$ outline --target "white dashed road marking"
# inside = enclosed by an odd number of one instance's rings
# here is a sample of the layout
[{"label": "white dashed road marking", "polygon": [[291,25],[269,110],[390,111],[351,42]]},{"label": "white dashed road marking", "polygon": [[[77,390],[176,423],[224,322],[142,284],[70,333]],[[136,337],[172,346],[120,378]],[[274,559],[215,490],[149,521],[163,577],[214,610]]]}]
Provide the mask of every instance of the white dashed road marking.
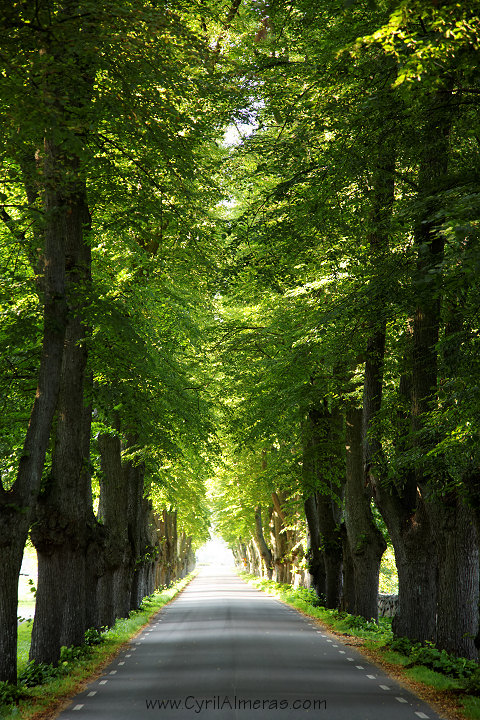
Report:
[{"label": "white dashed road marking", "polygon": [[390,690],[390,687],[385,685],[379,685],[380,688],[386,691]]},{"label": "white dashed road marking", "polygon": [[97,691],[92,691],[88,693],[87,697],[91,697],[95,696]]},{"label": "white dashed road marking", "polygon": [[395,698],[398,702],[402,703],[406,703],[408,702],[405,698],[401,697],[397,697]]},{"label": "white dashed road marking", "polygon": [[376,679],[376,676],[374,675],[367,674],[366,677],[370,679]]},{"label": "white dashed road marking", "polygon": [[105,679],[106,680],[102,680],[98,683],[101,685],[103,685],[107,683],[109,681]]},{"label": "white dashed road marking", "polygon": [[73,707],[73,711],[77,711],[81,710],[84,706],[83,704],[78,704]]}]

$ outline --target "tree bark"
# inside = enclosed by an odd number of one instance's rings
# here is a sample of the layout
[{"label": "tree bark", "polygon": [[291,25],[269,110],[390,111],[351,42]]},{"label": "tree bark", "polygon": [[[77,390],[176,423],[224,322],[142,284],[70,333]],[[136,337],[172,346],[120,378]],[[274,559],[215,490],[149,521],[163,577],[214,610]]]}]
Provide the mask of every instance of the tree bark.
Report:
[{"label": "tree bark", "polygon": [[82,302],[79,298],[89,284],[90,274],[90,251],[84,236],[85,223],[89,221],[84,185],[79,184],[70,200],[67,224],[67,295],[70,305],[63,358],[52,468],[47,486],[39,498],[32,536],[38,554],[38,582],[30,659],[49,664],[57,664],[61,646],[81,645],[84,639],[87,617],[87,572],[86,559],[89,543],[94,539],[95,521],[92,508],[89,467],[90,461],[90,421],[91,407],[85,407],[85,374],[87,358],[86,334],[87,330],[82,321]]},{"label": "tree bark", "polygon": [[473,659],[478,659],[478,652],[474,640],[478,630],[479,618],[479,558],[477,537],[471,513],[455,491],[442,498],[442,504],[435,502],[435,506],[428,511],[435,520],[436,529],[435,534],[437,551],[440,559],[438,579],[437,622],[435,641],[438,647],[458,656]]},{"label": "tree bark", "polygon": [[128,512],[129,506],[128,475],[122,467],[120,436],[113,434],[102,434],[97,437],[101,463],[100,496],[98,518],[105,530],[105,541],[102,556],[102,571],[99,579],[98,596],[98,610],[97,625],[111,627],[118,617],[127,617],[130,609],[130,602],[133,562],[128,534]]},{"label": "tree bark", "polygon": [[326,602],[326,576],[324,556],[321,547],[321,539],[318,514],[316,494],[314,492],[304,500],[304,507],[309,533],[309,546],[307,552],[308,569],[312,579],[312,584],[318,596],[322,601]]},{"label": "tree bark", "polygon": [[268,579],[271,580],[273,572],[273,560],[272,553],[266,542],[263,532],[262,517],[262,510],[260,504],[255,509],[255,538],[260,555],[264,563]]},{"label": "tree bark", "polygon": [[303,427],[303,484],[306,503],[305,508],[312,540],[319,543],[316,548],[312,545],[312,561],[314,556],[319,563],[314,567],[317,572],[321,571],[319,552],[323,555],[325,574],[325,599],[327,607],[334,608],[339,606],[342,587],[342,558],[343,552],[341,532],[341,518],[345,477],[342,456],[342,415],[335,409],[331,411],[325,404],[319,408],[310,410]]},{"label": "tree bark", "polygon": [[[385,345],[386,319],[382,317],[372,321],[372,331],[367,341],[363,405],[363,432],[365,481],[370,483],[375,500],[389,531],[394,547],[399,577],[399,613],[395,619],[396,632],[417,640],[430,640],[434,637],[436,592],[436,564],[435,547],[431,536],[430,525],[422,496],[417,491],[417,478],[414,471],[407,471],[402,478],[398,478],[387,487],[380,477],[384,473],[381,442],[375,426],[375,420],[382,404],[383,372]],[[388,249],[388,237],[391,213],[394,200],[395,142],[381,127],[376,165],[373,172],[372,230],[368,235],[371,259],[377,264],[380,272],[382,256]],[[384,282],[376,279],[372,289],[374,298],[378,294],[375,286]]]},{"label": "tree bark", "polygon": [[399,608],[392,624],[395,636],[404,636],[419,642],[435,640],[437,589],[437,571],[436,550],[423,500],[418,494],[414,512],[409,515],[402,507],[396,518],[402,517],[402,521],[390,526],[392,541],[394,547],[399,583]]},{"label": "tree bark", "polygon": [[291,558],[292,542],[291,534],[286,527],[286,518],[282,506],[282,501],[279,493],[274,491],[272,494],[273,505],[270,525],[272,541],[272,546],[274,549],[274,555],[273,559],[274,565],[274,579],[279,582],[290,583],[292,578]]},{"label": "tree bark", "polygon": [[345,523],[342,523],[341,529],[343,553],[343,577],[342,596],[340,605],[340,609],[351,614],[355,614],[355,576],[353,560],[349,542]]},{"label": "tree bark", "polygon": [[59,390],[66,322],[65,277],[65,247],[67,202],[59,191],[58,178],[64,171],[58,149],[50,139],[46,139],[44,168],[45,188],[44,198],[45,216],[45,266],[44,282],[43,341],[37,388],[15,482],[12,488],[6,491],[0,483],[0,565],[2,569],[2,580],[0,592],[0,681],[17,682],[17,623],[18,581],[24,548],[33,513],[33,509],[40,486],[45,457]]},{"label": "tree bark", "polygon": [[[442,294],[442,266],[445,242],[438,217],[442,209],[438,197],[447,176],[449,156],[449,143],[453,114],[451,103],[451,78],[444,79],[443,86],[433,97],[432,107],[428,108],[423,130],[423,144],[420,163],[418,204],[420,209],[415,229],[415,241],[417,248],[417,264],[415,282],[417,304],[414,317],[412,371],[412,426],[417,454],[425,456],[437,441],[436,432],[428,424],[428,413],[436,406],[438,387],[438,344],[442,322],[441,306]],[[416,469],[417,482],[426,500],[425,505],[432,529],[438,558],[438,582],[436,643],[438,647],[458,655],[477,656],[472,638],[478,627],[478,543],[470,515],[455,491],[451,491],[444,486],[449,481],[446,468],[438,477],[423,461]]]},{"label": "tree bark", "polygon": [[354,571],[355,599],[353,612],[368,620],[373,619],[378,622],[378,587],[381,558],[386,548],[386,543],[381,532],[376,526],[371,509],[371,488],[365,486],[363,468],[362,439],[362,409],[348,408],[346,419],[346,470],[345,523]]}]

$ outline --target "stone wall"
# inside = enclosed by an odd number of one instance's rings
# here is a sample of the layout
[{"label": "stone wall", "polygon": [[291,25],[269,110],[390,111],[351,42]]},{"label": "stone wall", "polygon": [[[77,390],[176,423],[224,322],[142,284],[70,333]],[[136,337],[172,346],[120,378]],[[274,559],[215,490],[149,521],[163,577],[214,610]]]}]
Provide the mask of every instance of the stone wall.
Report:
[{"label": "stone wall", "polygon": [[380,594],[378,596],[378,607],[379,615],[385,617],[394,617],[398,610],[398,595]]}]

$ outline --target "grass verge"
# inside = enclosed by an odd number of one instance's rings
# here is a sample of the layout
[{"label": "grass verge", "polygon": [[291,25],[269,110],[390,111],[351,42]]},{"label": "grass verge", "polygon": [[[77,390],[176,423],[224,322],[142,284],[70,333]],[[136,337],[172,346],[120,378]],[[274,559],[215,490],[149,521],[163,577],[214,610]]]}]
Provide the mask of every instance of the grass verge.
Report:
[{"label": "grass verge", "polygon": [[[379,624],[335,610],[329,610],[321,606],[314,591],[270,581],[241,572],[238,575],[257,588],[277,598],[317,621],[334,634],[342,636],[347,645],[353,645],[371,661],[381,667],[395,679],[435,708],[439,714],[452,720],[480,720],[480,697],[466,693],[464,689],[466,678],[479,673],[478,664],[453,658],[437,650],[432,645],[420,648],[410,643],[411,649],[407,648],[408,640],[403,652],[390,648],[393,638],[390,618],[380,618]],[[450,674],[436,670],[421,664],[422,659],[442,668],[450,670]]]},{"label": "grass verge", "polygon": [[[131,612],[128,618],[118,620],[112,628],[101,634],[101,643],[80,648],[65,649],[59,667],[53,670],[56,676],[39,685],[28,687],[21,683],[18,687],[18,697],[15,704],[0,704],[0,720],[47,720],[55,715],[69,702],[71,697],[79,692],[93,679],[98,676],[120,651],[124,644],[137,634],[161,608],[167,604],[188,584],[195,574],[193,573],[167,589],[159,591],[144,599],[139,610]],[[28,655],[30,644],[32,621],[19,625],[18,659],[19,675],[28,675]],[[3,687],[4,697],[8,696],[9,687]],[[2,695],[2,688],[0,683],[0,700]]]}]

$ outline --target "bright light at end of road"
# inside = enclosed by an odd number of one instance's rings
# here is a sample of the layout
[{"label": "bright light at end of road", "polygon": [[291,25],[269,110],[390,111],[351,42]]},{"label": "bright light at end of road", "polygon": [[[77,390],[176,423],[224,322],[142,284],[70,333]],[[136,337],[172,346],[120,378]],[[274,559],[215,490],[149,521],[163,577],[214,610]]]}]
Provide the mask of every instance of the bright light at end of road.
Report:
[{"label": "bright light at end of road", "polygon": [[214,565],[233,566],[234,562],[233,556],[231,551],[220,537],[215,536],[197,551],[197,563],[200,565]]}]

